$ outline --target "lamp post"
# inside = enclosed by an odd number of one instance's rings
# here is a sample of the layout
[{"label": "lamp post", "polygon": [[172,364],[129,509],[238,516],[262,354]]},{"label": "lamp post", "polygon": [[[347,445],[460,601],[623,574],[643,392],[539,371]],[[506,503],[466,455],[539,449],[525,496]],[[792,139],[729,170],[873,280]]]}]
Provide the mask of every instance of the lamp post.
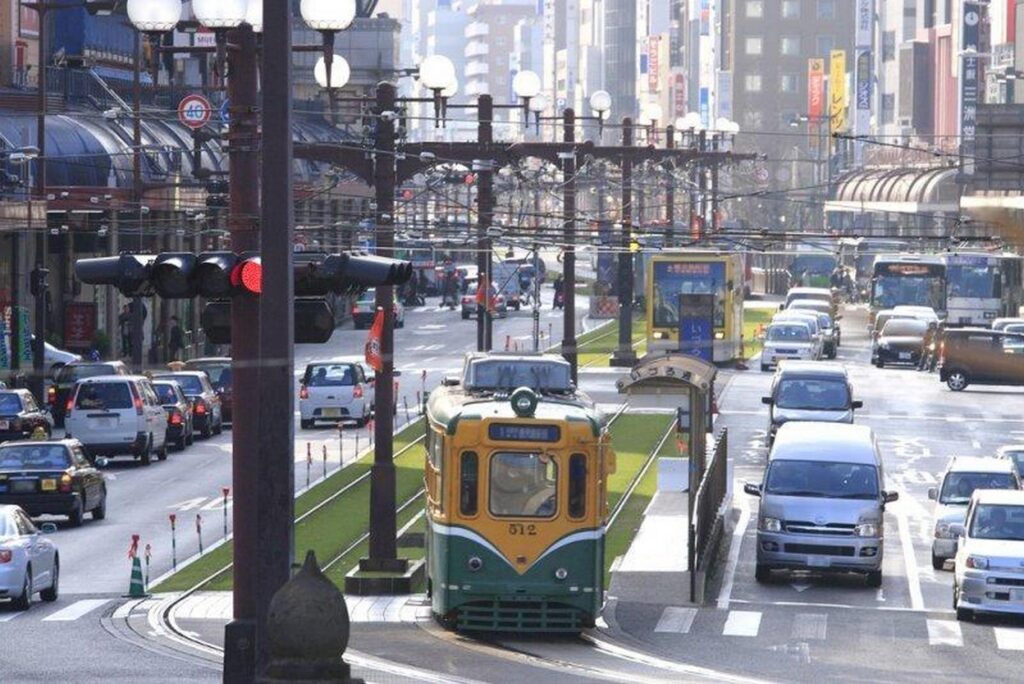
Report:
[{"label": "lamp post", "polygon": [[632,346],[632,323],[633,273],[632,254],[630,247],[632,228],[632,175],[633,159],[629,151],[633,144],[633,122],[629,116],[622,120],[622,144],[623,152],[621,166],[622,183],[621,194],[621,219],[620,252],[618,258],[618,272],[619,326],[617,347],[610,360],[610,366],[631,367],[638,361]]}]

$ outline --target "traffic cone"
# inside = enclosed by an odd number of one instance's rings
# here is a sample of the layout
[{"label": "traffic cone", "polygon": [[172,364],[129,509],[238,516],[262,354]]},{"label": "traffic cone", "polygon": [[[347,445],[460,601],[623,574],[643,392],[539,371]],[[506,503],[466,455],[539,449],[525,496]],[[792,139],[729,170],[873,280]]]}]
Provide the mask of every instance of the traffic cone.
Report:
[{"label": "traffic cone", "polygon": [[132,560],[132,567],[129,592],[124,596],[127,598],[145,598],[149,596],[146,590],[143,578],[142,568],[140,558],[136,555]]}]

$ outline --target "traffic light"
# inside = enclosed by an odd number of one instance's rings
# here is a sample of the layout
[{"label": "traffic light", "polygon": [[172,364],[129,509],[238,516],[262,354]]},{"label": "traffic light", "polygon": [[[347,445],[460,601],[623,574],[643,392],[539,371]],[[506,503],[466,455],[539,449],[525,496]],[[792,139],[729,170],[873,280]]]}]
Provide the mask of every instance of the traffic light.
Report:
[{"label": "traffic light", "polygon": [[[294,311],[294,342],[299,343],[326,343],[331,337],[335,327],[333,311],[324,299],[310,298],[312,299],[296,299]],[[208,340],[214,344],[231,344],[231,302],[227,300],[209,302],[201,313],[200,321]]]},{"label": "traffic light", "polygon": [[330,293],[339,294],[358,294],[370,287],[405,284],[411,278],[413,269],[411,262],[376,256],[340,254],[303,253],[295,255],[295,297],[322,297]]},{"label": "traffic light", "polygon": [[75,262],[75,272],[78,279],[83,282],[96,285],[114,285],[125,297],[151,296],[154,292],[150,276],[150,268],[156,257],[152,255],[143,255],[123,254],[119,256],[79,259]]},{"label": "traffic light", "polygon": [[192,298],[198,295],[210,299],[223,298],[238,294],[258,295],[261,291],[262,273],[260,257],[254,254],[237,255],[231,252],[219,251],[196,255],[189,252],[168,252],[157,255],[140,255],[124,254],[114,257],[102,257],[76,260],[75,274],[83,282],[96,285],[112,285],[127,297],[156,295],[170,299]]}]

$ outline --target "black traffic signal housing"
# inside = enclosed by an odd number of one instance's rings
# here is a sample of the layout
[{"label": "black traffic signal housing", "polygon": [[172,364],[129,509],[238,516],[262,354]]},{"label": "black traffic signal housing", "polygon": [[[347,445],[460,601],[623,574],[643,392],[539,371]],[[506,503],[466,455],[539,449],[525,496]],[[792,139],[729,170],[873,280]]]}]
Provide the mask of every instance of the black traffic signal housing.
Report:
[{"label": "black traffic signal housing", "polygon": [[150,267],[157,257],[153,255],[122,254],[118,256],[78,259],[75,264],[75,274],[79,281],[95,285],[112,285],[127,297],[137,297],[152,296],[154,292],[150,276]]},{"label": "black traffic signal housing", "polygon": [[371,287],[405,284],[411,278],[413,269],[411,262],[383,257],[364,255],[309,253],[295,254],[294,279],[296,297],[323,297],[330,293],[338,295],[360,293]]},{"label": "black traffic signal housing", "polygon": [[[326,300],[318,298],[304,298],[295,300],[294,315],[294,342],[299,343],[326,343],[331,337],[335,328],[334,313]],[[200,321],[207,338],[212,344],[229,344],[231,340],[231,300],[219,300],[208,303],[200,315]]]},{"label": "black traffic signal housing", "polygon": [[80,281],[96,285],[112,285],[127,297],[156,295],[168,299],[185,299],[200,296],[210,299],[224,298],[239,294],[258,295],[262,284],[260,256],[250,253],[239,255],[225,251],[196,254],[186,252],[168,252],[157,255],[122,254],[118,256],[80,259],[75,262],[75,274]]}]

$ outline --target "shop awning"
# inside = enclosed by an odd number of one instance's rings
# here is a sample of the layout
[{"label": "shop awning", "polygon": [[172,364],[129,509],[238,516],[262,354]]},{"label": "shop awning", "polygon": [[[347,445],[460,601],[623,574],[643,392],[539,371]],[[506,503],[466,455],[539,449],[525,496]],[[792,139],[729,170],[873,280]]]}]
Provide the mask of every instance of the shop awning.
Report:
[{"label": "shop awning", "polygon": [[902,168],[865,169],[849,173],[839,178],[835,185],[834,196],[825,204],[825,211],[835,213],[863,213],[870,212],[911,214],[928,213],[959,212],[959,197],[960,189],[956,182],[957,169],[948,167]]}]

